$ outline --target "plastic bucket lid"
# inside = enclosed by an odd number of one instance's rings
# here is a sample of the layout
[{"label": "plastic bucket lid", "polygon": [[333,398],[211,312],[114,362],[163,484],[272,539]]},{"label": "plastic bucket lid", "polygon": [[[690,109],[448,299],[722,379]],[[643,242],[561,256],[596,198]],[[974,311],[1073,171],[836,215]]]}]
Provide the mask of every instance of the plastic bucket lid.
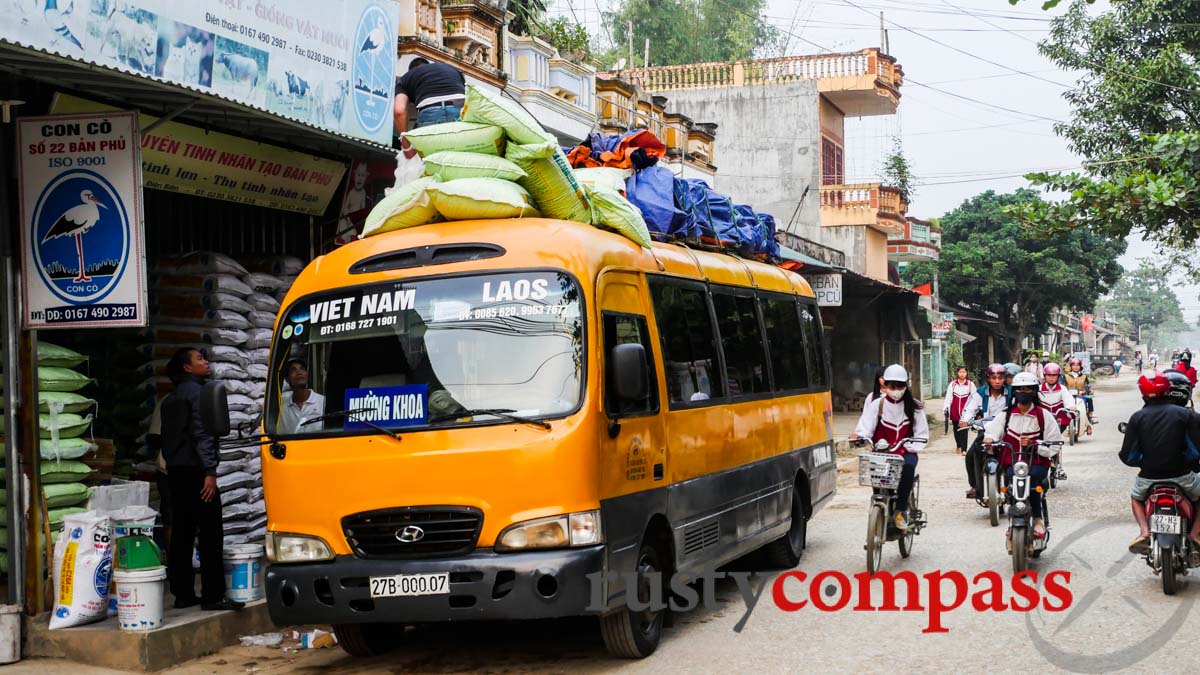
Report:
[{"label": "plastic bucket lid", "polygon": [[167,571],[165,566],[159,566],[154,568],[137,570],[114,569],[113,574],[114,580],[119,583],[124,582],[145,582],[160,581],[167,578]]},{"label": "plastic bucket lid", "polygon": [[265,550],[262,545],[252,544],[240,544],[234,545],[224,546],[223,557],[226,559],[232,559],[236,558],[245,559],[262,558],[265,554]]}]

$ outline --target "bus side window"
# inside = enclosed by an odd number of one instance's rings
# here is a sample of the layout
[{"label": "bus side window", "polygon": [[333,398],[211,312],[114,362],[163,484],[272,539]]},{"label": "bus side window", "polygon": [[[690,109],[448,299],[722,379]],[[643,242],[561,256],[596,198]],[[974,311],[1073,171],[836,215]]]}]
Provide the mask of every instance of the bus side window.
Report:
[{"label": "bus side window", "polygon": [[718,323],[725,360],[730,393],[735,396],[763,393],[769,390],[769,385],[765,350],[754,298],[726,292],[713,287],[712,300]]},{"label": "bus side window", "polygon": [[719,373],[719,361],[714,329],[705,290],[701,286],[693,287],[650,277],[649,281],[657,326],[659,331],[670,404],[693,403],[724,397],[724,380]]},{"label": "bus side window", "polygon": [[827,358],[817,306],[805,303],[801,304],[800,311],[801,322],[803,327],[804,345],[807,354],[811,379],[810,386],[825,388],[829,386],[826,375]]},{"label": "bus side window", "polygon": [[760,300],[766,328],[776,393],[806,389],[810,384],[808,357],[796,300],[792,296],[760,295]]},{"label": "bus side window", "polygon": [[647,373],[647,397],[640,402],[622,402],[615,396],[615,388],[611,383],[612,371],[606,369],[605,407],[610,417],[630,417],[656,414],[659,410],[658,397],[658,385],[655,373],[653,353],[645,317],[637,315],[609,313],[605,312],[603,316],[603,330],[605,355],[611,354],[613,347],[623,344],[641,344],[645,351],[649,367]]}]

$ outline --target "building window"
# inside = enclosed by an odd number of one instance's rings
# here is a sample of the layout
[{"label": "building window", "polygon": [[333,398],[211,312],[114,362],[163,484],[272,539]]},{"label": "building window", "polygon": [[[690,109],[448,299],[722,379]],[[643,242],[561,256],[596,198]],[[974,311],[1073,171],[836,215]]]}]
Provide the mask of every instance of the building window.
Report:
[{"label": "building window", "polygon": [[843,184],[845,179],[844,167],[843,148],[832,140],[822,137],[822,185],[834,185]]}]

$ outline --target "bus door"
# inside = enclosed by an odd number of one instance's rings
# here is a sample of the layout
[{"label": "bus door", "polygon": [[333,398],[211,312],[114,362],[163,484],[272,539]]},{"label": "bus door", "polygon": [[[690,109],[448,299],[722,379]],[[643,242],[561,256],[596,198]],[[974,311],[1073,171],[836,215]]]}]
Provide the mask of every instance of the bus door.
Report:
[{"label": "bus door", "polygon": [[[631,570],[647,521],[654,512],[665,513],[668,461],[661,405],[665,393],[661,389],[660,359],[656,336],[650,334],[651,312],[642,275],[634,272],[611,271],[601,274],[598,284],[599,336],[599,361],[601,376],[601,397],[600,447],[602,520],[610,552],[610,569]],[[646,397],[638,401],[620,401],[612,385],[610,364],[613,347],[629,343],[641,344],[645,350],[648,366]]]}]

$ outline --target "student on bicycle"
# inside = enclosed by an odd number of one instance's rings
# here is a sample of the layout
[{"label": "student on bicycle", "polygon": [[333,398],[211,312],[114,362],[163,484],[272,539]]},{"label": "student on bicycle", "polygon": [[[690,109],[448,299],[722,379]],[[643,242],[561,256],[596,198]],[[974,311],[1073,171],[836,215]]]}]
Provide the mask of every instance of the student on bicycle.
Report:
[{"label": "student on bicycle", "polygon": [[[884,373],[883,396],[872,403],[863,413],[853,433],[849,435],[849,440],[869,439],[873,442],[886,441],[889,446],[894,446],[900,441],[908,438],[929,439],[929,427],[922,402],[914,398],[908,386],[908,373],[901,365],[894,364],[887,367]],[[907,515],[908,504],[914,482],[918,460],[917,453],[921,444],[912,444],[899,447],[894,453],[904,456],[904,466],[897,490],[896,511],[893,526],[903,531],[908,529]]]},{"label": "student on bicycle", "polygon": [[[1020,373],[1013,380],[1013,405],[987,425],[985,431],[984,446],[991,446],[998,440],[1003,440],[1007,445],[1000,448],[999,459],[1011,484],[1013,474],[1014,456],[1013,448],[1028,447],[1040,440],[1061,442],[1063,438],[1056,419],[1049,411],[1038,405],[1038,384],[1036,376],[1031,373]],[[1037,446],[1030,463],[1030,474],[1034,485],[1047,489],[1051,459],[1057,451],[1054,447]],[[1043,493],[1034,489],[1030,494],[1030,506],[1034,515],[1034,537],[1039,538],[1047,536],[1043,515]]]},{"label": "student on bicycle", "polygon": [[[975,391],[963,414],[963,419],[969,421],[982,419],[985,423],[1004,413],[1007,409],[1011,392],[1006,382],[1009,376],[1004,366],[994,362],[986,370],[986,384]],[[982,435],[972,443],[970,448],[966,453],[965,462],[970,488],[965,495],[969,499],[976,499],[979,486],[976,482],[975,466],[982,449]]]}]

